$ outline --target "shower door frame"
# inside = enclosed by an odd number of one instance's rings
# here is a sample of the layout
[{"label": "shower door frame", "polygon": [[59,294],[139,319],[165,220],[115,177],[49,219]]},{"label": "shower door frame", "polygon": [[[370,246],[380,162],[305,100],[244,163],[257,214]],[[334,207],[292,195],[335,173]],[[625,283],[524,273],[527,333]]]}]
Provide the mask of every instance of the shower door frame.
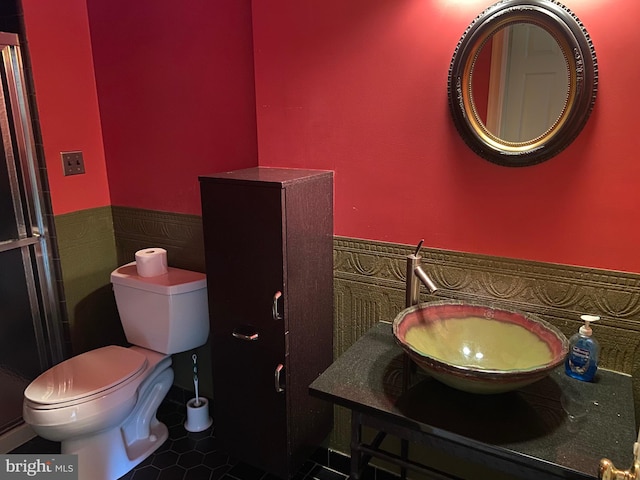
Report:
[{"label": "shower door frame", "polygon": [[[37,157],[23,65],[18,34],[0,32],[0,50],[2,57],[2,75],[5,88],[0,88],[0,120],[1,138],[6,160],[17,228],[17,238],[0,241],[0,253],[19,249],[21,252],[41,372],[64,359],[63,343],[63,331],[60,308],[60,302],[53,263],[53,247],[50,230],[45,219],[53,216],[43,196],[41,177],[45,169],[40,169]],[[4,437],[12,431],[3,432],[7,425],[0,425],[0,448]]]}]

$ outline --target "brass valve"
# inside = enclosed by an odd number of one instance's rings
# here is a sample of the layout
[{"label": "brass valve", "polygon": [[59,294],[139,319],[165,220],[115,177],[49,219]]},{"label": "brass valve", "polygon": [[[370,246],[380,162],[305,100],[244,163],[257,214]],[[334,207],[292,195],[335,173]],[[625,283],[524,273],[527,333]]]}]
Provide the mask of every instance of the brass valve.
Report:
[{"label": "brass valve", "polygon": [[634,462],[629,470],[618,470],[609,459],[601,459],[599,467],[599,479],[604,480],[640,480],[640,463],[637,457],[634,457]]}]

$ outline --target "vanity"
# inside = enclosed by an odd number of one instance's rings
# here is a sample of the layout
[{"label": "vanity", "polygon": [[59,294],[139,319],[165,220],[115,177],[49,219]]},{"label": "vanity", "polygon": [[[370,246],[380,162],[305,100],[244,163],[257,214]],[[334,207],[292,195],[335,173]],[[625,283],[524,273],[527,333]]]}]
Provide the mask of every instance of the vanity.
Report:
[{"label": "vanity", "polygon": [[[536,480],[553,479],[597,479],[600,458],[608,458],[619,467],[626,468],[633,462],[632,448],[636,438],[631,376],[600,369],[593,384],[570,379],[561,366],[545,378],[521,389],[496,395],[478,395],[455,390],[408,367],[403,352],[394,340],[391,323],[381,322],[371,328],[310,385],[310,394],[351,410],[351,456],[350,479],[358,480],[370,459],[378,458],[400,467],[404,475],[407,469],[425,474],[427,478],[444,479],[460,478],[434,466],[442,455],[502,474],[498,477]],[[411,453],[418,443],[434,452],[433,457],[416,459]],[[397,451],[381,446],[385,437],[399,438],[403,446]],[[362,430],[376,432],[375,439],[368,441]],[[402,386],[406,375],[410,375],[408,385]]]}]

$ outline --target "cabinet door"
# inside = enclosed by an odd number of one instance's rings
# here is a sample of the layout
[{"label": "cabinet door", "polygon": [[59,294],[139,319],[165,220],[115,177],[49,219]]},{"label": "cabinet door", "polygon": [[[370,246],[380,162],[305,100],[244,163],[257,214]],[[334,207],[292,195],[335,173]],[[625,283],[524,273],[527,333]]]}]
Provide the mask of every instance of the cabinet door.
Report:
[{"label": "cabinet door", "polygon": [[213,371],[215,435],[229,454],[282,476],[286,476],[287,428],[285,394],[275,389],[275,371],[279,364],[285,364],[285,335],[283,321],[273,319],[272,308],[275,293],[283,290],[283,249],[282,190],[276,186],[242,185],[227,183],[204,182],[202,188],[206,265],[208,274]]}]

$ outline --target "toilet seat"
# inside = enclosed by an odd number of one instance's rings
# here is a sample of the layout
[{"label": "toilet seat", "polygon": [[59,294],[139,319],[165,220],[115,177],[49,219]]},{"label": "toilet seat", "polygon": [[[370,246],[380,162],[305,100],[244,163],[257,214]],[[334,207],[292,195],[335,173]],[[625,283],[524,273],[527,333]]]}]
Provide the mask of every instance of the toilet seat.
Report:
[{"label": "toilet seat", "polygon": [[42,374],[27,387],[24,394],[29,407],[35,409],[55,409],[90,401],[98,397],[102,397],[132,381],[144,372],[148,364],[146,356],[134,349],[113,345],[86,352],[59,363]]}]

